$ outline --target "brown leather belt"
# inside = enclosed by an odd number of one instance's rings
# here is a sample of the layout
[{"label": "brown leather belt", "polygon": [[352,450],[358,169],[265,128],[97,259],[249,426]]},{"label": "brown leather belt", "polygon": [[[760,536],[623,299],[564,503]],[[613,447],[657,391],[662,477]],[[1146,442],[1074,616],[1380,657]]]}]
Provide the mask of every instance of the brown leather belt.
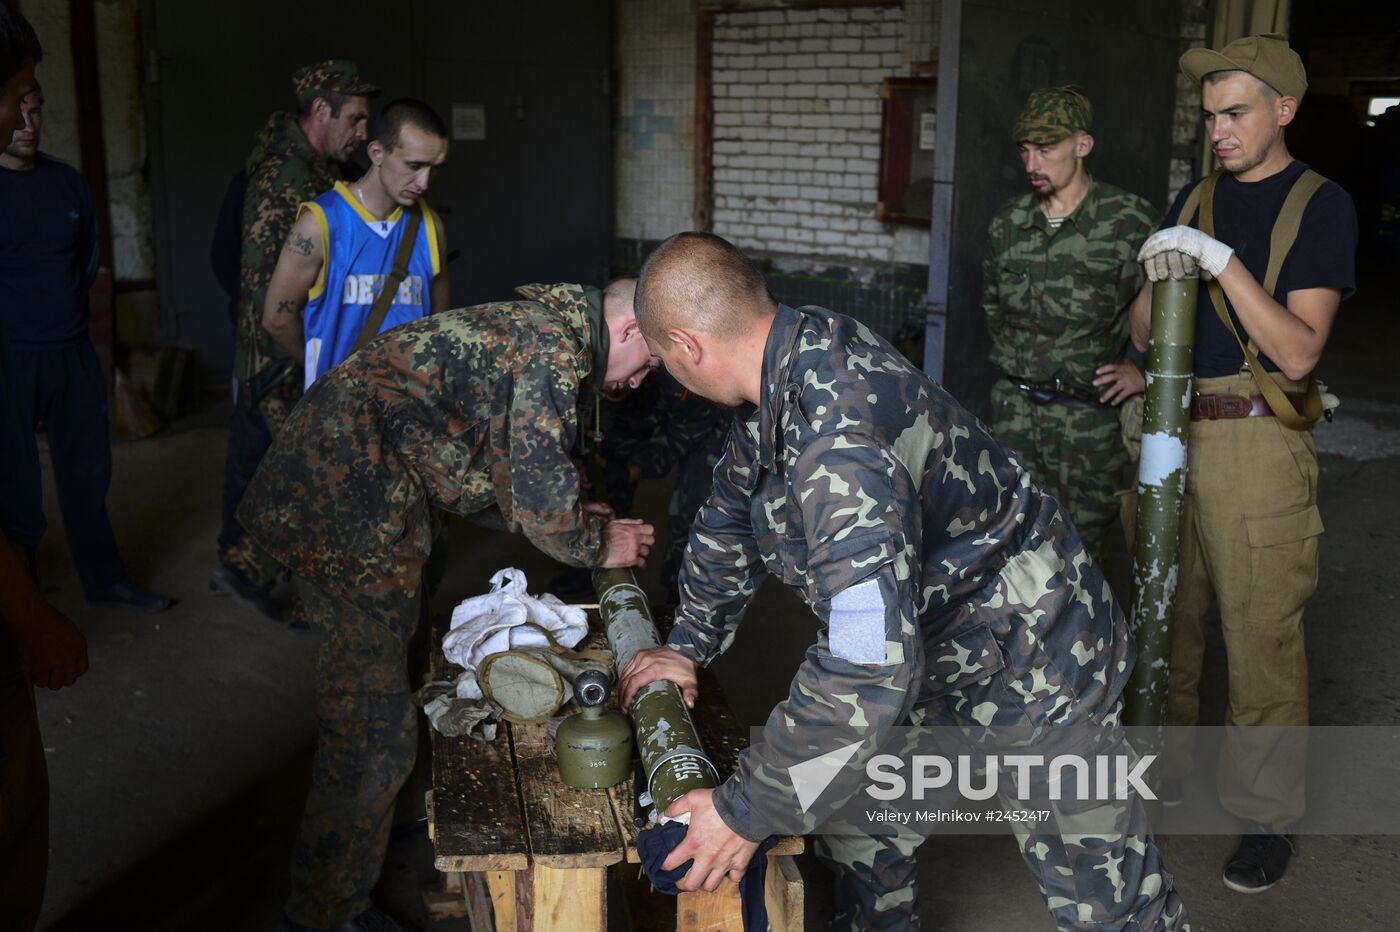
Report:
[{"label": "brown leather belt", "polygon": [[[1190,416],[1192,420],[1233,419],[1251,417],[1270,417],[1275,415],[1262,395],[1247,396],[1232,394],[1207,395],[1193,394],[1190,405]],[[1300,410],[1306,396],[1304,392],[1286,392],[1285,396],[1295,408]]]}]

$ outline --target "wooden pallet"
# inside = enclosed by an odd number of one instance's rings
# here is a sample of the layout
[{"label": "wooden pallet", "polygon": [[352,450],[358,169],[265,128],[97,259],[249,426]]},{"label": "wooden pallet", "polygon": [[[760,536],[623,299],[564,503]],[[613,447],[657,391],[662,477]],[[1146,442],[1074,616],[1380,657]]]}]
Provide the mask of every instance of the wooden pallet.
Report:
[{"label": "wooden pallet", "polygon": [[[428,824],[438,870],[446,875],[442,887],[424,893],[431,916],[469,916],[473,931],[602,932],[607,928],[607,870],[619,867],[631,914],[656,929],[655,919],[674,910],[675,919],[664,927],[696,931],[741,929],[737,886],[726,883],[720,891],[667,897],[651,892],[644,879],[637,884],[638,862],[632,778],[608,790],[581,790],[562,783],[544,725],[501,725],[494,743],[432,734],[433,786],[427,797]],[[712,674],[702,670],[694,719],[707,752],[723,779],[733,772],[746,739]],[[784,838],[771,852],[766,894],[773,930],[802,929],[802,884],[791,856],[803,850],[802,838]],[[581,648],[607,649],[596,612],[590,612],[591,633]],[[448,679],[460,672],[434,650],[433,679]]]}]

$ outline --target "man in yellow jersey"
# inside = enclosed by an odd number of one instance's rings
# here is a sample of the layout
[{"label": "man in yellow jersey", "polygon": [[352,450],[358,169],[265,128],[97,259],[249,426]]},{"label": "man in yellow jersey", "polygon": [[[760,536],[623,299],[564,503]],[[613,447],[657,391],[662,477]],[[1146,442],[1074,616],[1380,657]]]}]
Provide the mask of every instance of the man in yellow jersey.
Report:
[{"label": "man in yellow jersey", "polygon": [[[303,205],[282,250],[267,293],[262,319],[264,327],[290,356],[303,359],[306,387],[353,353],[380,294],[390,284],[396,289],[390,304],[365,338],[446,308],[449,300],[445,237],[441,220],[423,200],[436,169],[447,161],[448,135],[443,119],[424,102],[402,98],[386,105],[373,121],[367,149],[372,165],[356,183],[339,182],[330,190]],[[394,282],[393,270],[401,249],[406,252],[402,281]]]}]

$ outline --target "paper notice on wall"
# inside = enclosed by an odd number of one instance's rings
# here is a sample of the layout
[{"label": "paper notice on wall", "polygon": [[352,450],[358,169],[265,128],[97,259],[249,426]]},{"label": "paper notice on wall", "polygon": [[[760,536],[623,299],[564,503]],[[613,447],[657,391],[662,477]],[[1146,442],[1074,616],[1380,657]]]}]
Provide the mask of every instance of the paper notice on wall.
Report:
[{"label": "paper notice on wall", "polygon": [[921,113],[919,127],[919,150],[924,151],[933,151],[935,147],[936,112],[932,110],[926,110]]},{"label": "paper notice on wall", "polygon": [[485,107],[481,104],[453,104],[451,112],[452,132],[453,140],[477,141],[486,139],[486,130]]}]

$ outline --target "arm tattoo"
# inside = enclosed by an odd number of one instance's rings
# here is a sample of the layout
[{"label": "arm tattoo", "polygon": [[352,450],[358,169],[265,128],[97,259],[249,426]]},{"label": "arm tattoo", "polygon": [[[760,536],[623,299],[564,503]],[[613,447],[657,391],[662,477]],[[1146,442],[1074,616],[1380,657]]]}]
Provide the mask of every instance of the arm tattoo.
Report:
[{"label": "arm tattoo", "polygon": [[310,256],[314,247],[314,243],[311,239],[296,231],[293,231],[286,245],[286,250],[305,256]]},{"label": "arm tattoo", "polygon": [[278,314],[296,315],[300,313],[300,309],[295,301],[287,300],[281,300],[275,309]]}]

